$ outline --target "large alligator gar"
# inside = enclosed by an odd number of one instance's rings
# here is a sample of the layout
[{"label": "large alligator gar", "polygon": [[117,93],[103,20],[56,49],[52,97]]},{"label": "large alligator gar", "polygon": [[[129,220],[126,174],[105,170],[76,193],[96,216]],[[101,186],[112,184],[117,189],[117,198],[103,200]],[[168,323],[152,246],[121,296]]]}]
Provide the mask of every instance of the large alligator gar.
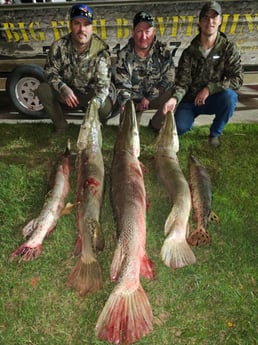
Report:
[{"label": "large alligator gar", "polygon": [[211,239],[210,235],[207,230],[208,221],[211,211],[212,195],[210,178],[206,169],[193,155],[189,155],[189,165],[190,175],[189,182],[192,198],[192,202],[194,213],[194,218],[197,223],[197,226],[195,230],[191,232],[187,240],[190,245],[197,246],[203,245],[211,243]]},{"label": "large alligator gar", "polygon": [[122,120],[115,145],[111,171],[111,194],[115,217],[119,236],[118,241],[112,261],[110,275],[112,280],[118,280],[117,284],[111,293],[98,319],[96,326],[96,336],[101,339],[116,344],[124,343],[129,344],[141,338],[152,330],[152,309],[146,294],[140,282],[140,275],[149,278],[153,278],[155,274],[153,264],[147,256],[145,249],[146,237],[146,225],[145,221],[146,213],[146,195],[143,172],[141,165],[138,159],[140,152],[140,143],[135,110],[133,102],[127,101],[125,109],[125,113]]},{"label": "large alligator gar", "polygon": [[163,125],[159,133],[156,144],[155,163],[155,168],[161,182],[171,197],[173,205],[171,211],[168,216],[165,223],[165,234],[166,238],[161,250],[161,257],[164,264],[173,269],[186,266],[186,265],[195,263],[195,256],[187,242],[188,223],[191,210],[191,198],[189,186],[181,169],[178,160],[177,153],[179,149],[179,144],[177,132],[173,114],[168,112]]},{"label": "large alligator gar", "polygon": [[[81,252],[80,257],[67,280],[68,286],[75,289],[82,296],[88,293],[95,292],[101,288],[103,283],[102,276],[102,271],[96,256],[98,250],[103,250],[104,246],[104,240],[99,221],[104,191],[104,165],[102,153],[102,142],[101,125],[98,119],[98,114],[97,107],[93,113],[88,112],[85,121],[91,124],[91,127],[86,130],[88,131],[81,142],[84,142],[77,155],[77,159],[78,171],[76,200],[77,208],[77,224],[79,233],[75,252]],[[81,245],[78,250],[78,243]],[[94,109],[94,104],[90,106]],[[81,138],[83,137],[81,132]]]},{"label": "large alligator gar", "polygon": [[30,221],[22,230],[24,237],[30,237],[27,241],[15,250],[10,256],[10,260],[13,260],[19,256],[21,261],[32,261],[41,255],[42,251],[42,245],[45,238],[48,235],[53,231],[64,208],[65,199],[69,191],[70,187],[69,181],[70,169],[69,159],[70,155],[70,140],[68,144],[60,162],[58,162],[54,177],[51,181],[50,191],[48,193],[42,209],[38,217]]}]

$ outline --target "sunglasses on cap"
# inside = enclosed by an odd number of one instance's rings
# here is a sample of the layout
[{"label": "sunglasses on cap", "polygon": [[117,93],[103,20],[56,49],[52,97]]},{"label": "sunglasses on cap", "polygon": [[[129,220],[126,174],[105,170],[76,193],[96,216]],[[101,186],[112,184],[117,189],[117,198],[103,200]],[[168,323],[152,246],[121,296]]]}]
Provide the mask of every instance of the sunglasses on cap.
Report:
[{"label": "sunglasses on cap", "polygon": [[153,21],[153,17],[152,16],[148,14],[143,12],[139,17],[141,19],[145,21]]},{"label": "sunglasses on cap", "polygon": [[154,21],[153,16],[143,11],[138,13],[137,13],[134,18],[133,23],[134,28],[138,23],[143,22],[148,22],[150,26],[154,26]]},{"label": "sunglasses on cap", "polygon": [[74,7],[76,8],[72,8],[70,15],[70,19],[77,18],[83,18],[88,19],[91,23],[93,20],[93,16],[92,12],[85,7]]}]

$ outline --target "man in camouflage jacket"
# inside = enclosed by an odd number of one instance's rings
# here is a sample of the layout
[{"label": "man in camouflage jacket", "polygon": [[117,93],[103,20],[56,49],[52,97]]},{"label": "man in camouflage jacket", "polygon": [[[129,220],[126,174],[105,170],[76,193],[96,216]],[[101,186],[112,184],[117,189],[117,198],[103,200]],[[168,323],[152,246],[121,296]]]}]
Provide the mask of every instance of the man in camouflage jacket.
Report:
[{"label": "man in camouflage jacket", "polygon": [[220,136],[225,126],[233,114],[237,101],[237,93],[233,90],[238,90],[241,86],[243,82],[241,59],[240,55],[236,47],[219,29],[221,22],[221,8],[219,4],[213,0],[204,4],[199,16],[199,25],[200,33],[194,38],[189,47],[184,50],[180,58],[176,78],[175,86],[172,92],[172,97],[164,104],[163,111],[164,114],[175,109],[178,104],[175,114],[175,118],[178,134],[182,134],[191,129],[195,118],[201,114],[215,114],[215,117],[210,128],[209,142],[214,148],[220,145]]},{"label": "man in camouflage jacket", "polygon": [[104,120],[112,110],[112,103],[109,97],[108,98],[111,76],[111,59],[107,44],[93,33],[93,14],[91,8],[83,4],[77,4],[72,7],[70,14],[70,21],[71,33],[54,42],[51,46],[45,67],[46,82],[41,83],[38,89],[38,95],[46,111],[52,120],[57,132],[61,133],[66,130],[67,124],[64,115],[62,104],[72,108],[87,107],[89,101],[94,97],[98,103],[100,120]]},{"label": "man in camouflage jacket", "polygon": [[135,15],[133,22],[132,36],[124,48],[118,52],[118,56],[116,66],[116,71],[115,82],[118,93],[118,100],[121,107],[121,115],[123,112],[124,106],[127,100],[131,99],[135,102],[138,123],[140,123],[141,113],[148,109],[159,109],[150,122],[150,126],[154,129],[160,129],[161,123],[164,119],[162,111],[162,106],[169,97],[171,93],[167,91],[173,86],[175,71],[171,51],[167,45],[157,40],[155,34],[154,21],[152,15],[146,13],[141,11]]}]

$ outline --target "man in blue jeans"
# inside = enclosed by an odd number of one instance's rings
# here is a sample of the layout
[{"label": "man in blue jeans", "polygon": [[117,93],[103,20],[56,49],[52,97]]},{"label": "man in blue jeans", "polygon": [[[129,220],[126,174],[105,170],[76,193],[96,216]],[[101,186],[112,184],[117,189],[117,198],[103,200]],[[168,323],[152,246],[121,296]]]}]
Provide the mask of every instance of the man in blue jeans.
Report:
[{"label": "man in blue jeans", "polygon": [[171,98],[163,105],[163,114],[166,115],[168,111],[173,111],[176,107],[175,118],[178,134],[180,135],[190,130],[194,123],[195,118],[201,114],[215,114],[215,117],[210,128],[209,142],[214,148],[220,145],[220,137],[225,126],[233,114],[238,100],[236,91],[240,88],[243,82],[241,59],[240,55],[235,45],[219,30],[222,20],[222,12],[221,7],[216,1],[211,1],[204,4],[200,12],[199,19],[199,33],[192,41],[189,47],[184,50],[180,58],[177,71],[175,85],[172,91]]}]

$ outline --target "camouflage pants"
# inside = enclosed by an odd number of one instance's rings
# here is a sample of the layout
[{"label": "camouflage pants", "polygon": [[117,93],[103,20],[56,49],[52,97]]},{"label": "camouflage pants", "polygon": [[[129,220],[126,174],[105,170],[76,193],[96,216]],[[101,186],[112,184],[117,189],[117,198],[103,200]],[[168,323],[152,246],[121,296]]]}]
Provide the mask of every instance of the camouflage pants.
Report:
[{"label": "camouflage pants", "polygon": [[[67,123],[65,119],[65,102],[59,93],[54,89],[46,82],[42,82],[38,88],[37,94],[46,112],[53,122],[56,129],[64,129],[67,127]],[[82,94],[79,92],[74,92],[77,97],[79,102],[79,106],[71,109],[76,110],[83,108],[87,108],[89,102],[94,96],[94,92],[93,90],[87,94]],[[101,122],[105,122],[105,118],[109,115],[112,110],[112,103],[109,97],[108,97],[99,110],[99,117]]]},{"label": "camouflage pants", "polygon": [[[171,96],[171,89],[170,89],[166,91],[165,91],[158,97],[149,102],[149,110],[156,109],[158,110],[156,112],[150,121],[151,123],[151,127],[159,131],[162,126],[164,119],[163,111],[162,111],[164,104]],[[137,117],[137,121],[139,125],[141,120],[142,114],[142,112],[138,112],[136,113]]]}]

